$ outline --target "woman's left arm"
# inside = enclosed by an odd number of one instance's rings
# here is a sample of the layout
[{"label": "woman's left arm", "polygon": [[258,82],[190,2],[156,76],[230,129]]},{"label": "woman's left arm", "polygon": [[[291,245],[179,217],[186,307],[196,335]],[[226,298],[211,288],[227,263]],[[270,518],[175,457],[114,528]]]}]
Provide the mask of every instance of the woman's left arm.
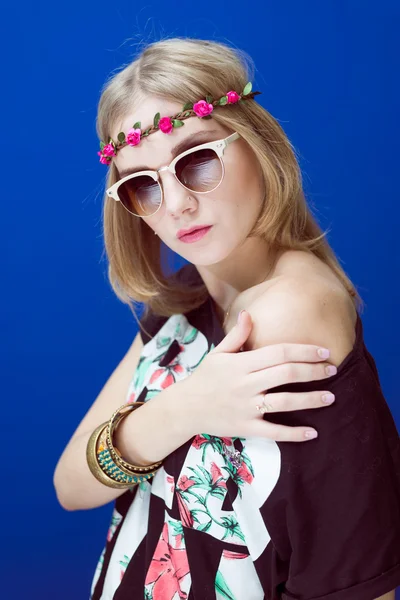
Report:
[{"label": "woman's left arm", "polygon": [[376,599],[377,600],[395,600],[395,590],[393,590]]},{"label": "woman's left arm", "polygon": [[246,308],[254,320],[249,349],[284,342],[318,344],[331,350],[330,361],[338,367],[338,373],[323,381],[293,383],[268,390],[272,406],[274,392],[331,391],[336,397],[332,407],[264,414],[264,418],[287,425],[309,425],[318,431],[318,438],[304,445],[280,443],[281,471],[279,480],[262,510],[272,542],[276,541],[276,555],[290,564],[282,598],[288,600],[394,600],[394,590],[400,583],[400,444],[395,424],[382,392],[373,359],[364,346],[360,335],[355,340],[354,311],[346,294],[319,280],[281,280]]}]

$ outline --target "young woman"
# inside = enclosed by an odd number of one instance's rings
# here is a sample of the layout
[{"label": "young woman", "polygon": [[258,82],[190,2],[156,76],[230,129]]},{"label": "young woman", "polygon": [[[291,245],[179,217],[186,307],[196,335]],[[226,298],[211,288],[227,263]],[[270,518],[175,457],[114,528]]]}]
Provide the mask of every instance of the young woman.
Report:
[{"label": "young woman", "polygon": [[[117,296],[134,310],[134,301],[145,302],[146,310],[134,342],[79,425],[58,462],[54,481],[59,501],[68,510],[93,508],[115,500],[110,529],[92,583],[91,600],[260,600],[264,599],[365,600],[394,598],[394,588],[400,583],[399,437],[381,388],[375,362],[365,345],[360,314],[361,300],[306,205],[296,154],[279,124],[257,101],[251,85],[252,61],[247,55],[222,44],[201,40],[172,38],[149,45],[136,60],[112,77],[103,90],[98,111],[99,156],[108,171],[104,212],[104,230],[110,281]],[[161,265],[161,242],[188,262],[173,275],[165,275]]]}]

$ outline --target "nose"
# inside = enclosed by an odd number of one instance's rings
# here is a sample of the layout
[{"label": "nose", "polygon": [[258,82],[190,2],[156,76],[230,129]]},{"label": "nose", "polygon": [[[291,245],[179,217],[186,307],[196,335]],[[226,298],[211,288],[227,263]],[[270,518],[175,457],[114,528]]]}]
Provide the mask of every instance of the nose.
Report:
[{"label": "nose", "polygon": [[166,212],[172,216],[176,216],[186,211],[194,211],[197,207],[197,201],[194,197],[192,192],[184,187],[178,180],[173,173],[169,172],[167,168],[163,168],[159,171],[166,171],[159,175],[164,196],[163,200]]}]

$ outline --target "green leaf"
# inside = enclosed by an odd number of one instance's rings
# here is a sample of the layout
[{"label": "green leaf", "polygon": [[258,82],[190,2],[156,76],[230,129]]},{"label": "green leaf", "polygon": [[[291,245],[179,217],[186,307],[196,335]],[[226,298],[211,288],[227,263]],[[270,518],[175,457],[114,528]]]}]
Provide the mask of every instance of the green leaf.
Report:
[{"label": "green leaf", "polygon": [[222,500],[224,499],[225,495],[224,488],[220,487],[216,487],[218,488],[213,488],[210,493],[211,496],[219,498]]},{"label": "green leaf", "polygon": [[124,143],[125,139],[125,134],[124,132],[120,132],[117,137],[120,142],[123,143]]},{"label": "green leaf", "polygon": [[207,119],[208,120],[212,118],[212,116],[211,115],[207,115],[207,116],[202,117],[202,119]]},{"label": "green leaf", "polygon": [[168,345],[172,342],[172,338],[169,336],[165,336],[159,335],[156,339],[156,345],[157,349],[163,348]]},{"label": "green leaf", "polygon": [[182,111],[185,111],[189,109],[192,110],[193,108],[193,103],[189,102],[188,102],[183,106]]},{"label": "green leaf", "polygon": [[213,101],[213,97],[211,95],[207,95],[206,98],[206,102],[208,103],[212,103]]},{"label": "green leaf", "polygon": [[100,143],[100,150],[102,151],[106,144],[102,141]]},{"label": "green leaf", "polygon": [[197,502],[204,506],[206,505],[205,500],[203,497],[193,491],[192,488],[195,486],[192,486],[185,491],[197,499]]},{"label": "green leaf", "polygon": [[185,112],[183,116],[189,116],[190,115],[190,111],[187,111],[186,114]]},{"label": "green leaf", "polygon": [[184,338],[183,340],[183,344],[188,344],[193,342],[196,338],[198,334],[198,330],[194,327],[191,327],[187,333],[186,333]]},{"label": "green leaf", "polygon": [[211,527],[212,521],[211,519],[210,521],[204,524],[202,524],[195,528],[199,531],[205,532]]},{"label": "green leaf", "polygon": [[228,99],[227,96],[223,96],[223,97],[219,99],[219,105],[226,105],[228,103]]},{"label": "green leaf", "polygon": [[134,129],[140,129],[141,127],[141,122],[136,122],[133,126]]},{"label": "green leaf", "polygon": [[154,122],[153,120],[154,127],[158,127],[158,125],[160,118],[160,114],[158,111],[154,117]]},{"label": "green leaf", "polygon": [[184,125],[184,122],[180,120],[176,119],[173,119],[172,121],[173,127],[180,127]]},{"label": "green leaf", "polygon": [[149,135],[149,130],[146,130],[146,131],[142,133],[141,137],[145,137]]},{"label": "green leaf", "polygon": [[204,477],[204,481],[208,483],[211,483],[211,475],[202,465],[198,465],[198,467],[202,472]]},{"label": "green leaf", "polygon": [[218,590],[219,595],[222,595],[225,600],[235,600],[235,596],[234,595],[223,576],[222,572],[218,570],[215,580],[215,588],[217,592]]},{"label": "green leaf", "polygon": [[142,389],[144,382],[144,378],[146,373],[148,369],[152,363],[152,359],[141,356],[138,363],[137,367],[134,373],[133,381],[133,385],[136,390]]},{"label": "green leaf", "polygon": [[242,95],[246,95],[250,93],[252,89],[252,83],[250,82],[248,82],[245,87],[242,93]]},{"label": "green leaf", "polygon": [[183,527],[181,522],[168,521],[168,523],[171,527],[173,531],[173,535],[177,536],[178,535],[182,535],[183,533]]}]

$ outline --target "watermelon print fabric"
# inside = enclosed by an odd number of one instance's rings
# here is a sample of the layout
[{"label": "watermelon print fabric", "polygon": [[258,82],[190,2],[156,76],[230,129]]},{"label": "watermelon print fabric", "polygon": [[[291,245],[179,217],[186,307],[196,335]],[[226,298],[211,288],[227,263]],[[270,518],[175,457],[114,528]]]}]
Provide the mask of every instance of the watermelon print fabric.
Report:
[{"label": "watermelon print fabric", "polygon": [[[311,425],[320,432],[316,441],[301,443],[281,443],[261,438],[221,438],[200,432],[167,457],[154,478],[129,489],[115,500],[104,546],[94,572],[89,600],[355,600],[373,600],[400,584],[400,444],[395,424],[382,392],[375,362],[364,344],[362,322],[358,315],[354,348],[332,376],[323,384],[337,396],[332,407],[268,415],[270,421],[290,425]],[[144,346],[126,396],[126,402],[148,401],[170,385],[189,376],[224,336],[212,299],[208,297],[202,306],[186,314],[177,314],[168,318],[150,314],[142,321],[150,336],[142,332]],[[171,277],[190,285],[202,282],[194,265],[186,265]],[[283,385],[269,392],[320,390],[321,382]]]}]

